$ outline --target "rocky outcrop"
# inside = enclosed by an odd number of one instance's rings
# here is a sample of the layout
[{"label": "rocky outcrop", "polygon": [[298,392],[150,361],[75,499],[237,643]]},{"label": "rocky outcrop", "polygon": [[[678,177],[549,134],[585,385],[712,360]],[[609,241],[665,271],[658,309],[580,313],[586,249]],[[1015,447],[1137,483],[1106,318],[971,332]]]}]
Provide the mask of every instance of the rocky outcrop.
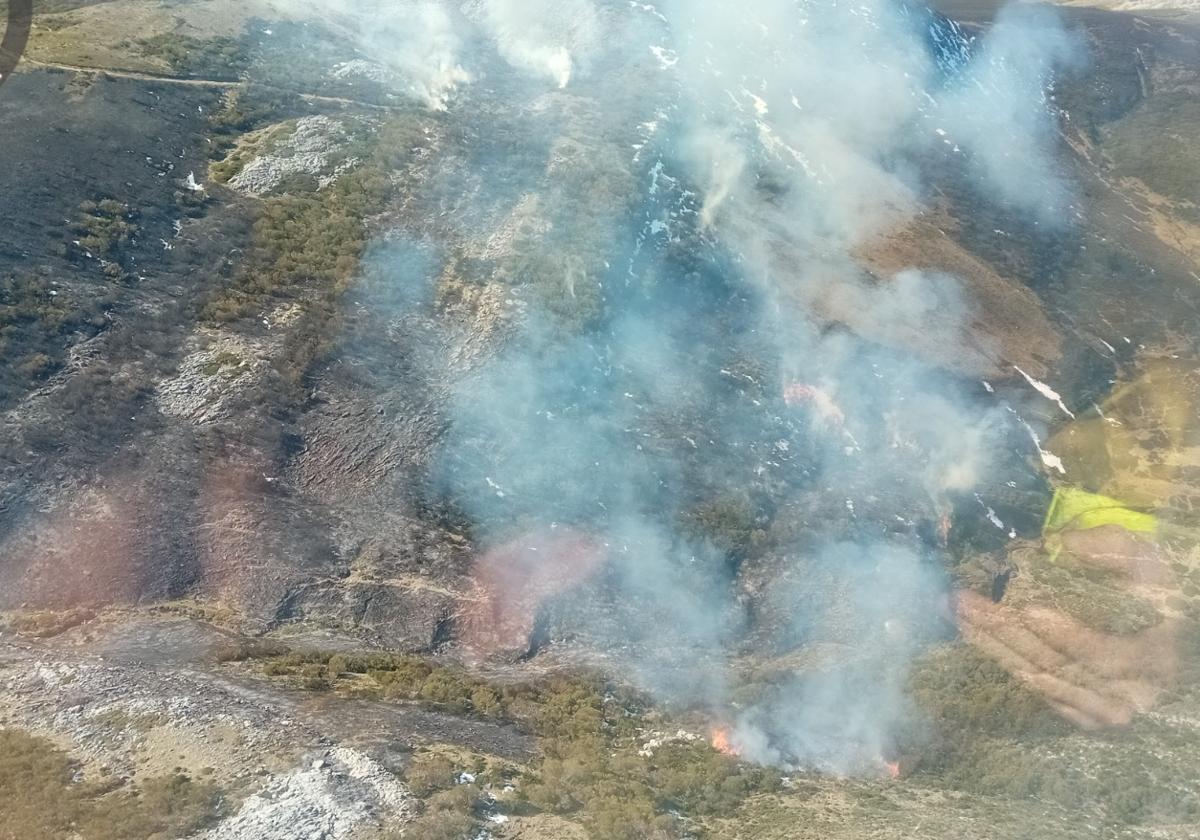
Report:
[{"label": "rocky outcrop", "polygon": [[449,640],[453,629],[453,618],[459,606],[459,595],[426,580],[410,578],[385,581],[351,581],[306,585],[290,596],[280,610],[279,619],[351,630],[391,649],[418,652],[434,651]]},{"label": "rocky outcrop", "polygon": [[357,159],[344,155],[342,151],[349,139],[347,127],[342,121],[320,115],[301,118],[291,125],[274,127],[263,141],[268,150],[248,161],[228,183],[232,188],[249,195],[260,196],[275,190],[287,179],[297,176],[308,176],[320,187],[329,186],[343,173],[357,164]]}]

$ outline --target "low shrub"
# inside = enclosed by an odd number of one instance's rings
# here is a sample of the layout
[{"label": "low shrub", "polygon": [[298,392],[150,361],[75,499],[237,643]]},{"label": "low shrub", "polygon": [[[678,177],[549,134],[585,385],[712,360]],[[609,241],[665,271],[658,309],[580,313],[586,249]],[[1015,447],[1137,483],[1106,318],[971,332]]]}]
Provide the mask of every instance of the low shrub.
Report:
[{"label": "low shrub", "polygon": [[129,787],[112,778],[91,783],[77,780],[79,769],[67,754],[48,741],[19,730],[0,730],[0,840],[160,840],[193,834],[225,816],[228,806],[218,787],[177,774],[149,779]]}]

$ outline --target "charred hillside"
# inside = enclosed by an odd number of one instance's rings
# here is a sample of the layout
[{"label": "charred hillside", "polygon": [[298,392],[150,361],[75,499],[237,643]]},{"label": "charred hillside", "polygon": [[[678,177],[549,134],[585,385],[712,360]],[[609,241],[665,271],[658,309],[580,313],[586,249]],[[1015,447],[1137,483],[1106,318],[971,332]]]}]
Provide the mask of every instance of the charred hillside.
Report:
[{"label": "charred hillside", "polygon": [[[1011,836],[1188,836],[1194,800],[1196,563],[1200,148],[1194,143],[1200,31],[1187,17],[1031,5],[933,10],[907,2],[538,3],[110,2],[42,8],[21,72],[0,89],[6,160],[0,189],[0,606],[13,726],[80,745],[119,732],[86,759],[148,786],[163,759],[134,758],[135,744],[186,745],[189,786],[211,761],[223,703],[254,739],[235,738],[230,768],[190,791],[190,820],[156,829],[186,837],[294,836],[270,802],[341,801],[321,837],[369,837],[377,829],[503,837],[785,837],[802,814],[813,836],[912,836],[928,813],[934,836],[974,836],[955,807]],[[77,822],[106,819],[90,790],[79,793]],[[104,700],[125,681],[144,714]],[[170,693],[197,698],[195,719],[161,700]],[[41,694],[62,714],[42,721]],[[295,745],[278,717],[299,720]]]}]

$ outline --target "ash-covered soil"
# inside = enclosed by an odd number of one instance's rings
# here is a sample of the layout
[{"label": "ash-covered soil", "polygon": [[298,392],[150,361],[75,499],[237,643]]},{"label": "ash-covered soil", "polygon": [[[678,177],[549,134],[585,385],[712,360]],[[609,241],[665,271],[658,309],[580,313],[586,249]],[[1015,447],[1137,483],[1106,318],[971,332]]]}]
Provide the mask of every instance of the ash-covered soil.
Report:
[{"label": "ash-covered soil", "polygon": [[[207,167],[208,114],[220,105],[220,91],[58,71],[21,72],[8,82],[0,111],[6,126],[6,165],[2,178],[6,200],[0,217],[5,229],[4,271],[66,267],[51,262],[83,200],[117,199],[138,213],[140,233],[128,266],[135,273],[160,272],[171,256],[160,243],[175,237],[173,222],[182,215],[175,197],[191,172],[203,177]],[[77,268],[83,274],[96,266],[81,261]]]}]

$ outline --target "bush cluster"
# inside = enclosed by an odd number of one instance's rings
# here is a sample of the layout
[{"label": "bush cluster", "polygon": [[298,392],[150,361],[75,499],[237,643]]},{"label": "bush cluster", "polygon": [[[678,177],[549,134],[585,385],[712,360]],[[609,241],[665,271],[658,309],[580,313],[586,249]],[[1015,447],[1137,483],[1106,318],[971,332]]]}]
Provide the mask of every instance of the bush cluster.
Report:
[{"label": "bush cluster", "polygon": [[96,616],[95,612],[81,607],[65,611],[42,611],[17,613],[7,617],[3,622],[4,627],[14,632],[39,638],[49,638],[59,635],[93,620]]},{"label": "bush cluster", "polygon": [[365,678],[353,682],[354,688],[387,699],[419,702],[433,707],[458,713],[469,713],[491,718],[509,719],[512,702],[529,693],[527,688],[498,688],[457,668],[433,665],[419,657],[384,653],[355,655],[311,651],[301,652],[283,652],[269,643],[247,643],[231,648],[222,655],[223,661],[244,661],[250,659],[263,659],[262,668],[268,677],[298,677],[312,688],[334,686],[351,678]]},{"label": "bush cluster", "polygon": [[120,259],[131,244],[139,229],[135,222],[137,215],[128,205],[113,199],[104,199],[98,202],[89,200],[81,203],[79,220],[72,227],[73,232],[80,237],[78,244],[94,256]]},{"label": "bush cluster", "polygon": [[187,836],[222,818],[228,809],[220,791],[212,784],[198,782],[179,774],[149,779],[132,788],[112,779],[95,782],[77,782],[78,767],[67,754],[48,741],[19,730],[0,730],[0,830],[0,840],[141,840]]},{"label": "bush cluster", "polygon": [[367,221],[382,211],[396,190],[391,176],[421,139],[420,116],[407,114],[396,116],[373,133],[355,138],[343,152],[347,158],[356,158],[361,162],[326,189],[316,191],[308,188],[285,191],[265,199],[253,228],[252,247],[232,281],[209,302],[205,315],[216,321],[233,321],[256,314],[273,301],[304,296],[307,301],[314,290],[326,301],[335,300],[350,285],[368,241]]},{"label": "bush cluster", "polygon": [[688,826],[680,815],[696,816],[729,814],[753,793],[777,790],[780,778],[773,770],[747,765],[719,753],[703,742],[668,743],[648,755],[641,753],[637,721],[628,717],[623,704],[607,702],[596,690],[586,685],[563,683],[544,696],[537,722],[545,758],[535,778],[523,793],[534,806],[556,813],[577,815],[597,840],[626,840],[684,837]]},{"label": "bush cluster", "polygon": [[[454,667],[435,664],[419,657],[388,654],[353,655],[319,652],[299,652],[266,657],[262,666],[268,675],[310,680],[316,677],[333,686],[345,680],[357,690],[387,699],[418,702],[449,712],[474,714],[511,721],[536,733],[543,757],[521,788],[525,806],[578,818],[597,840],[637,840],[684,837],[687,826],[679,815],[728,815],[752,794],[779,789],[779,774],[722,755],[703,742],[667,743],[648,755],[640,753],[646,725],[643,701],[596,680],[557,678],[534,684],[492,684]],[[446,758],[430,755],[414,761],[406,776],[415,793],[441,801],[464,796],[467,786],[455,785],[455,767]],[[456,807],[453,819],[441,805],[432,806],[409,836],[453,839],[470,832],[475,819],[473,807]]]},{"label": "bush cluster", "polygon": [[173,71],[181,75],[223,81],[237,81],[250,64],[250,53],[244,39],[224,36],[202,39],[176,33],[164,33],[136,42],[145,55],[163,59]]},{"label": "bush cluster", "polygon": [[222,157],[233,143],[237,135],[271,123],[316,112],[315,108],[294,92],[270,86],[248,83],[226,96],[225,106],[210,118],[210,125],[217,136],[211,153],[215,157]]},{"label": "bush cluster", "polygon": [[452,840],[476,840],[480,835],[480,824],[476,815],[479,805],[479,790],[472,785],[462,785],[436,792],[426,801],[423,813],[406,827],[402,835],[393,835],[394,840]]}]

